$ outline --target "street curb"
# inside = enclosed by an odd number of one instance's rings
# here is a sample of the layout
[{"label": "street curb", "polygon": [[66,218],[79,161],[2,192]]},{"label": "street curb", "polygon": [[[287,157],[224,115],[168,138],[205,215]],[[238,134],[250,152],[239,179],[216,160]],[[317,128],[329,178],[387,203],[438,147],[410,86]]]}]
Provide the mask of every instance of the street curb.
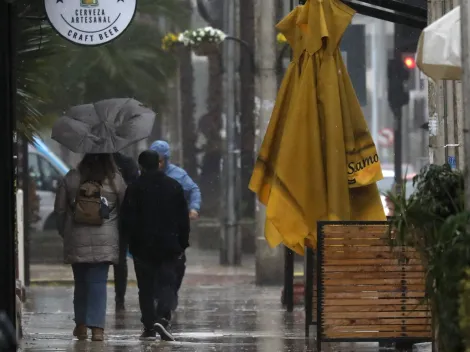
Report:
[{"label": "street curb", "polygon": [[[30,286],[34,287],[49,286],[73,286],[74,284],[74,280],[33,280],[30,282]],[[128,280],[128,285],[131,286],[136,286],[137,284],[136,280]],[[107,285],[110,286],[114,285],[114,281],[112,280],[108,281]]]},{"label": "street curb", "polygon": [[[30,286],[35,287],[72,286],[74,285],[74,279],[64,279],[62,280],[30,280]],[[203,279],[216,281],[221,278],[227,278],[227,276],[225,275],[191,274],[187,274],[185,280],[189,281],[188,283],[194,280]],[[235,278],[239,281],[253,282],[255,279],[255,275],[234,275],[229,277]],[[137,286],[137,280],[133,279],[128,280],[128,285],[133,287]],[[114,280],[108,280],[107,285],[112,287],[114,284]]]}]

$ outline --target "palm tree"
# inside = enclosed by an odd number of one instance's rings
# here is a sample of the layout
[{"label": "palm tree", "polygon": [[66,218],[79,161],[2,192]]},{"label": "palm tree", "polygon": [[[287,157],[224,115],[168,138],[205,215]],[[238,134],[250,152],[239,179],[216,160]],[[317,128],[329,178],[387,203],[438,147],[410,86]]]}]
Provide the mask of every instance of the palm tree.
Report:
[{"label": "palm tree", "polygon": [[17,130],[20,135],[30,140],[34,132],[37,132],[45,121],[43,119],[43,112],[52,97],[52,92],[50,82],[51,75],[53,74],[54,67],[51,63],[54,57],[60,56],[63,53],[59,38],[52,29],[40,16],[38,9],[23,4],[21,8],[18,23],[16,55],[17,99]]},{"label": "palm tree", "polygon": [[50,61],[54,55],[59,55],[61,50],[57,36],[41,17],[42,10],[19,2],[19,17],[17,21],[17,34],[15,63],[17,83],[17,102],[16,106],[18,146],[17,154],[18,168],[18,187],[23,189],[25,211],[24,215],[26,224],[30,225],[38,220],[39,205],[40,201],[36,191],[36,183],[29,177],[28,158],[28,141],[31,141],[33,134],[39,130],[44,123],[43,112],[51,97],[50,78],[53,68]]},{"label": "palm tree", "polygon": [[168,80],[175,74],[176,64],[172,56],[162,50],[160,40],[163,35],[159,20],[165,15],[165,20],[178,22],[187,9],[181,6],[182,1],[164,0],[140,0],[136,20],[120,38],[106,45],[97,47],[80,47],[67,43],[68,58],[67,63],[61,70],[58,91],[63,97],[55,108],[62,108],[76,104],[121,96],[132,96],[154,108],[162,107],[166,100],[166,87]]}]

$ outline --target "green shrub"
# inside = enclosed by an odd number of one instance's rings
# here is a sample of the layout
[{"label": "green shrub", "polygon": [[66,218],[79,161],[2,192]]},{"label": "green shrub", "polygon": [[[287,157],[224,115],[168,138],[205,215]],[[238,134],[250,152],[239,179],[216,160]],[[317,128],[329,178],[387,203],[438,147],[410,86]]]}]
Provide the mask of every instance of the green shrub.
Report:
[{"label": "green shrub", "polygon": [[467,228],[470,218],[470,213],[464,210],[464,183],[463,174],[459,171],[453,171],[448,164],[442,166],[432,165],[422,170],[413,180],[416,190],[408,199],[404,193],[398,195],[388,194],[395,208],[395,217],[392,221],[393,236],[391,236],[392,245],[408,245],[417,249],[421,256],[426,272],[426,295],[432,309],[433,321],[438,330],[439,352],[455,352],[464,351],[463,339],[459,319],[459,297],[461,281],[470,262],[470,235]]},{"label": "green shrub", "polygon": [[466,352],[470,352],[470,269],[467,269],[465,273],[465,277],[462,281],[461,284],[460,305],[459,309],[460,325],[461,331],[465,346]]}]

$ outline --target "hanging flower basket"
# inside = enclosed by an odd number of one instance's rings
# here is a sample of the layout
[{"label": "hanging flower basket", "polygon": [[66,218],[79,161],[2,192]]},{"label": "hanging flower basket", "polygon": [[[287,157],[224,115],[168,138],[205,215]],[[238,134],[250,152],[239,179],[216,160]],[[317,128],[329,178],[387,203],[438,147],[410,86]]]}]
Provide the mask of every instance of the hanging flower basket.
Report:
[{"label": "hanging flower basket", "polygon": [[192,46],[193,52],[198,56],[210,56],[214,54],[217,54],[219,50],[219,46],[217,43],[211,42],[201,42],[203,43],[199,43]]},{"label": "hanging flower basket", "polygon": [[192,30],[187,30],[180,34],[178,40],[186,46],[190,46],[195,54],[198,56],[207,56],[212,55],[218,53],[219,49],[219,44],[225,40],[226,36],[224,32],[218,29],[210,27],[203,28]]}]

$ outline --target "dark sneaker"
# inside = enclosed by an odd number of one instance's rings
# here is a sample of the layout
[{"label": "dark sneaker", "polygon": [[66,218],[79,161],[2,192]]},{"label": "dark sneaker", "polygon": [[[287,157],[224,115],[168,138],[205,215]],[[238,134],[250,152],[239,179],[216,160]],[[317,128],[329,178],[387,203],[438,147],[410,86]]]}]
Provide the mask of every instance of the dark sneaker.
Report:
[{"label": "dark sneaker", "polygon": [[145,329],[145,327],[139,339],[142,341],[152,341],[156,340],[156,331],[153,329]]},{"label": "dark sneaker", "polygon": [[169,324],[168,320],[164,319],[160,319],[156,322],[154,326],[156,331],[160,336],[162,340],[167,341],[175,341],[174,337],[171,334],[168,329],[169,325]]}]

